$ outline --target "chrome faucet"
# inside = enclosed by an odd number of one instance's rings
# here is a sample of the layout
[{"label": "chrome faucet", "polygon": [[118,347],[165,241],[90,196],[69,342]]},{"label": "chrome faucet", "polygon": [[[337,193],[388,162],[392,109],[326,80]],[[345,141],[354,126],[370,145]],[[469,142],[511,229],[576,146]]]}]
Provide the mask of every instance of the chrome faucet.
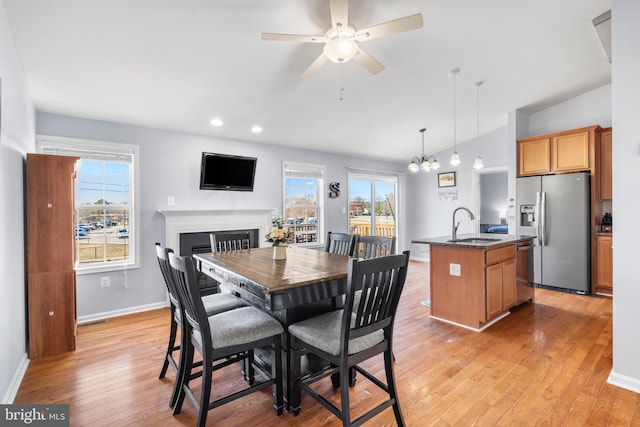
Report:
[{"label": "chrome faucet", "polygon": [[475,218],[473,214],[468,208],[464,207],[458,207],[453,211],[452,220],[452,240],[456,240],[457,238],[457,230],[460,223],[460,222],[456,223],[455,219],[456,213],[460,210],[464,210],[468,213],[469,217],[470,220],[474,220]]}]

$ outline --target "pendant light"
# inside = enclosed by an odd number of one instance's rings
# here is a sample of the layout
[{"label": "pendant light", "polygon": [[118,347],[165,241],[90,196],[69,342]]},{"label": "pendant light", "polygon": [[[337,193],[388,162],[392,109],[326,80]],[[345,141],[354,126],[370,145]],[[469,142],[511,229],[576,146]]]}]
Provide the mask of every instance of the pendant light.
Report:
[{"label": "pendant light", "polygon": [[431,170],[435,170],[439,169],[440,165],[436,158],[432,155],[428,156],[425,155],[424,146],[424,134],[427,128],[423,128],[418,131],[422,134],[422,148],[421,157],[414,156],[408,166],[409,170],[414,173],[420,170],[427,172]]},{"label": "pendant light", "polygon": [[461,163],[459,155],[457,152],[456,129],[456,86],[455,82],[456,80],[456,76],[460,70],[456,68],[449,72],[449,75],[453,77],[453,127],[454,147],[454,151],[452,155],[449,163],[453,166],[457,166]]},{"label": "pendant light", "polygon": [[477,90],[477,131],[476,152],[476,156],[473,167],[475,169],[482,169],[484,166],[482,158],[479,155],[480,128],[480,100],[479,102],[480,96],[479,94],[480,90],[480,86],[484,83],[481,81],[477,82],[474,86]]}]

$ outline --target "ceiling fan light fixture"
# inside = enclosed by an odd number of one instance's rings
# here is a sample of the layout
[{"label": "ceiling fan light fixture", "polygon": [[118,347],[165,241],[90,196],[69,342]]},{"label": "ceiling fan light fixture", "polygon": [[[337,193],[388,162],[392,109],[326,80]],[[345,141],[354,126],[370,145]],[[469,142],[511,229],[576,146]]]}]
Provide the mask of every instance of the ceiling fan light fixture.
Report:
[{"label": "ceiling fan light fixture", "polygon": [[353,40],[341,38],[337,38],[329,41],[324,45],[323,51],[324,55],[331,61],[335,63],[342,63],[347,62],[353,58],[358,51],[358,47],[355,41]]}]

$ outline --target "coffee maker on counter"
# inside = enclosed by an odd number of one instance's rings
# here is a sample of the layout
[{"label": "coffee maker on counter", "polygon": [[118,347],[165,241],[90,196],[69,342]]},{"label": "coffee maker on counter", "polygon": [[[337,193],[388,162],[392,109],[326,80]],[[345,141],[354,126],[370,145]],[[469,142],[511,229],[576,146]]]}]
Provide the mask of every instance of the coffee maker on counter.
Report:
[{"label": "coffee maker on counter", "polygon": [[602,219],[601,230],[603,232],[612,232],[612,216],[610,212],[606,212],[603,217]]}]

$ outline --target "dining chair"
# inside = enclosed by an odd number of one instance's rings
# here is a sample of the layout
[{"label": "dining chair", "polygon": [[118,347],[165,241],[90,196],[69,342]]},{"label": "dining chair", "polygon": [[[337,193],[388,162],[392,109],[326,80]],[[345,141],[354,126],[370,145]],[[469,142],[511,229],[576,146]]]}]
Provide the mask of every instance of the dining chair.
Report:
[{"label": "dining chair", "polygon": [[[198,286],[196,280],[196,270],[192,258],[178,256],[170,252],[169,261],[176,286],[183,302],[184,319],[182,332],[185,336],[182,340],[184,361],[181,365],[182,371],[180,375],[179,391],[173,414],[180,414],[185,397],[191,401],[198,415],[197,426],[205,427],[208,411],[212,409],[269,386],[273,387],[273,407],[278,416],[283,410],[281,335],[284,331],[283,326],[276,320],[261,310],[248,306],[207,317],[203,302],[198,293]],[[258,365],[250,364],[260,375],[261,381],[257,382],[251,381],[247,387],[211,401],[212,377],[213,372],[235,363],[252,361],[254,348],[272,348],[271,372]],[[199,353],[202,359],[201,369],[193,373],[195,350]],[[201,377],[199,400],[192,388],[191,381]]]},{"label": "dining chair", "polygon": [[[178,363],[174,357],[173,353],[181,350],[182,346],[181,344],[176,345],[176,339],[178,328],[183,331],[183,325],[182,304],[173,277],[169,263],[169,254],[174,252],[169,248],[163,248],[159,242],[155,244],[158,262],[162,273],[169,297],[171,316],[170,335],[162,368],[159,376],[159,380],[165,377],[168,367],[172,367],[178,377],[180,374],[180,357]],[[209,316],[242,307],[247,305],[242,299],[230,294],[211,294],[201,297],[205,312]],[[177,398],[178,388],[178,381],[176,380],[170,400],[170,407],[174,406]],[[243,373],[246,379],[250,381],[249,374],[245,369]]]},{"label": "dining chair", "polygon": [[326,252],[333,253],[350,256],[353,254],[354,247],[355,241],[355,235],[343,233],[337,233],[329,231],[327,235],[325,250]]},{"label": "dining chair", "polygon": [[355,235],[353,256],[362,259],[369,259],[382,256],[393,255],[396,253],[396,237],[369,236],[359,235]]},{"label": "dining chair", "polygon": [[248,249],[250,246],[250,236],[248,232],[240,232],[238,233],[217,233],[210,233],[210,243],[212,252],[218,252],[232,250]]},{"label": "dining chair", "polygon": [[[397,426],[405,426],[398,399],[393,369],[392,356],[393,326],[400,297],[407,274],[409,250],[401,254],[366,260],[351,259],[348,270],[346,302],[343,309],[329,312],[293,324],[288,327],[290,338],[290,371],[294,376],[289,404],[292,415],[296,416],[300,411],[301,389],[342,420],[343,426],[356,426],[364,423],[390,406],[393,407]],[[356,419],[351,421],[349,377],[350,368],[354,369],[389,395],[387,399]],[[340,380],[340,407],[336,406],[312,387],[314,382],[338,372]],[[311,353],[316,355],[330,363],[328,368],[301,376],[301,358]],[[383,354],[386,384],[361,367],[360,363],[381,353]],[[354,296],[357,289],[362,289],[362,299],[357,310],[353,312]]]}]

